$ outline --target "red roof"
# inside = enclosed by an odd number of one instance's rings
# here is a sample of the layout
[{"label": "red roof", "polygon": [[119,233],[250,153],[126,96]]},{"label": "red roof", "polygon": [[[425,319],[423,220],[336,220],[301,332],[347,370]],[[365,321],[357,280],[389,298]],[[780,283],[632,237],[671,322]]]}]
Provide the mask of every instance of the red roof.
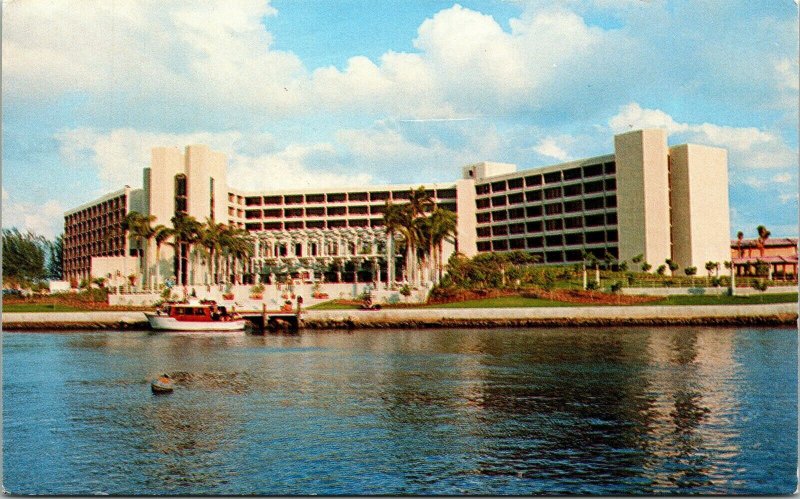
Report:
[{"label": "red roof", "polygon": [[754,264],[759,261],[770,264],[781,263],[798,264],[798,255],[793,255],[791,256],[774,256],[752,257],[738,257],[732,258],[733,264],[743,264],[750,263]]},{"label": "red roof", "polygon": [[[768,238],[764,243],[765,247],[787,246],[792,246],[796,247],[798,244],[798,238]],[[756,247],[758,239],[744,239],[740,242],[742,247]],[[731,239],[731,248],[738,248],[739,244],[738,239]]]}]

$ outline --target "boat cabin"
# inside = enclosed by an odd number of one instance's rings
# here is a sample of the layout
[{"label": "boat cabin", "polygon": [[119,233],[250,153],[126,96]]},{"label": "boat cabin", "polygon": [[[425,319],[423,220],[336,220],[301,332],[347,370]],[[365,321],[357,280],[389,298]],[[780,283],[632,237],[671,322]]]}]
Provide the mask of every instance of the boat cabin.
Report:
[{"label": "boat cabin", "polygon": [[226,307],[213,304],[170,304],[162,307],[157,313],[160,315],[166,315],[179,321],[188,322],[197,322],[226,321],[234,319],[233,315],[228,313]]}]

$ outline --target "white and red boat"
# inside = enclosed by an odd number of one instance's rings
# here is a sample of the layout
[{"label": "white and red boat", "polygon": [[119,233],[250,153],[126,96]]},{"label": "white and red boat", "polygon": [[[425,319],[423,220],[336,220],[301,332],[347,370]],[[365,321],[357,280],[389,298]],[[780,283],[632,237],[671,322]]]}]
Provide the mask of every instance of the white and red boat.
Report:
[{"label": "white and red boat", "polygon": [[145,313],[152,329],[166,331],[213,332],[227,332],[244,331],[246,321],[237,314],[228,312],[224,306],[218,306],[213,300],[195,303],[170,303],[163,305],[154,313]]}]

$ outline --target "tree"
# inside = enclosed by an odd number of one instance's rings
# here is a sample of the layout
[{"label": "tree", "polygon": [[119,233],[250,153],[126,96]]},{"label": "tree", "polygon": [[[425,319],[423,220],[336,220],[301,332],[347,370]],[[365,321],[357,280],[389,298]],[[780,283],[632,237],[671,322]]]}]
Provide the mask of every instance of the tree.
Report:
[{"label": "tree", "polygon": [[641,269],[643,272],[647,272],[652,269],[652,265],[645,261],[641,264]]},{"label": "tree", "polygon": [[636,264],[640,263],[644,261],[644,256],[643,254],[639,254],[633,257],[632,256],[631,262]]},{"label": "tree", "polygon": [[742,249],[744,235],[742,231],[738,231],[737,234],[737,249],[738,255],[740,258],[744,256],[743,247]]},{"label": "tree", "polygon": [[156,246],[156,258],[155,281],[155,287],[157,290],[159,286],[160,268],[160,254],[161,246],[174,234],[174,230],[163,225],[159,224],[153,228],[153,236]]},{"label": "tree", "polygon": [[131,211],[126,216],[122,223],[122,228],[131,235],[138,243],[140,272],[142,275],[143,287],[148,287],[149,283],[147,267],[148,267],[148,252],[147,250],[154,235],[153,229],[151,223],[155,221],[156,217],[152,215],[145,215],[135,211]]},{"label": "tree", "polygon": [[52,280],[61,280],[63,277],[63,234],[59,234],[53,242],[48,242],[48,250],[47,277]]},{"label": "tree", "polygon": [[218,265],[217,259],[222,250],[223,235],[227,230],[227,226],[222,223],[216,223],[212,218],[207,218],[205,225],[201,226],[198,240],[202,247],[206,250],[211,284],[218,284]]},{"label": "tree", "polygon": [[3,244],[2,262],[3,266],[3,279],[8,281],[18,286],[30,286],[31,282],[42,279],[46,276],[45,263],[45,250],[47,243],[44,238],[29,231],[23,234],[16,228],[2,230]]},{"label": "tree", "polygon": [[757,228],[758,237],[757,242],[757,246],[761,255],[763,258],[764,254],[765,244],[771,233],[765,226],[759,225]]},{"label": "tree", "polygon": [[667,266],[662,264],[657,268],[656,273],[660,276],[664,276],[666,271]]},{"label": "tree", "polygon": [[193,217],[183,213],[177,213],[171,220],[173,227],[173,240],[172,244],[175,249],[177,261],[177,271],[176,276],[178,285],[183,286],[187,284],[186,279],[184,279],[183,257],[184,253],[191,254],[192,245],[197,241],[197,237],[201,224]]},{"label": "tree", "polygon": [[684,268],[684,271],[687,276],[692,277],[692,281],[694,282],[694,276],[696,275],[697,271],[697,267],[693,266],[688,267]]},{"label": "tree", "polygon": [[667,258],[665,261],[665,263],[668,267],[671,272],[673,273],[678,270],[679,267],[678,264],[671,259]]},{"label": "tree", "polygon": [[388,282],[391,284],[396,278],[394,269],[395,261],[395,235],[403,230],[402,225],[404,221],[403,210],[402,206],[393,204],[387,200],[384,210],[383,220],[385,231],[388,237],[388,249],[387,272],[389,276]]},{"label": "tree", "polygon": [[443,273],[443,246],[444,242],[449,240],[456,235],[457,223],[457,214],[449,210],[436,207],[429,217],[430,223],[429,227],[430,231],[430,240],[436,252],[435,259],[435,265],[437,273],[437,282],[441,281]]}]

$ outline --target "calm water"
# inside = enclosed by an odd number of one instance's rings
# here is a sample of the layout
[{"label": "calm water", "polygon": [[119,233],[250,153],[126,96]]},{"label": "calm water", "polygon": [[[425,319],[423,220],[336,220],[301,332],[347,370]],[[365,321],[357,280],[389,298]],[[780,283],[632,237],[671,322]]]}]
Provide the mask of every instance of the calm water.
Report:
[{"label": "calm water", "polygon": [[[508,494],[791,493],[795,491],[797,459],[797,331],[789,329],[462,330],[310,332],[297,336],[241,336],[155,335],[137,332],[3,335],[3,482],[7,492],[22,494]],[[178,380],[178,389],[171,395],[153,396],[148,381],[164,371]]]}]

